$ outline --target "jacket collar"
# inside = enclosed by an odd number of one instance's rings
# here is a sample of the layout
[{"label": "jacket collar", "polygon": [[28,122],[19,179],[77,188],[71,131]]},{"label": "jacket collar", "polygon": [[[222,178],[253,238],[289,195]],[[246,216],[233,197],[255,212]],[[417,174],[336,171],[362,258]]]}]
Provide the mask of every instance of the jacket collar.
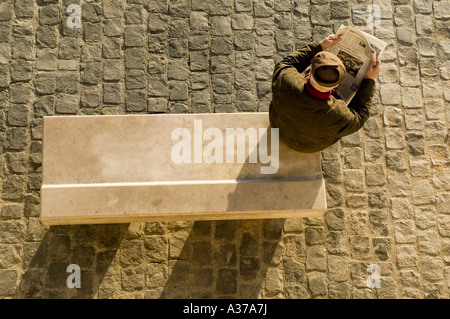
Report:
[{"label": "jacket collar", "polygon": [[308,79],[305,83],[305,87],[308,93],[314,98],[321,100],[330,100],[332,95],[336,95],[335,90],[336,89],[333,89],[328,92],[321,92],[314,88]]}]

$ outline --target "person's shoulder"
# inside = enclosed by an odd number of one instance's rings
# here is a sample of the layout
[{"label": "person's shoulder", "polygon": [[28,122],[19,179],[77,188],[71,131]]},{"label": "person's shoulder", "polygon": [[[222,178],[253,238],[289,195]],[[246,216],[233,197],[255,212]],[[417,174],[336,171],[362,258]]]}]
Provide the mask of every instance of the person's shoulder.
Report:
[{"label": "person's shoulder", "polygon": [[284,69],[280,72],[279,79],[277,79],[283,83],[281,84],[294,88],[298,90],[303,91],[303,87],[306,80],[305,75],[299,72],[296,68],[292,67]]}]

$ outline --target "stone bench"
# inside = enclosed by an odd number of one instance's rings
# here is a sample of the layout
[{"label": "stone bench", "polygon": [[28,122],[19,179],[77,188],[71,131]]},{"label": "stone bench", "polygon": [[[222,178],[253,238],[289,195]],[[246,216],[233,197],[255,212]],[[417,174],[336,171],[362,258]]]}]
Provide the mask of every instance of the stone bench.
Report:
[{"label": "stone bench", "polygon": [[220,114],[165,114],[143,115],[67,116],[43,117],[43,174],[41,192],[41,220],[45,225],[120,223],[145,221],[213,220],[312,217],[322,216],[327,209],[325,187],[321,170],[320,153],[309,154],[296,152],[278,141],[278,129],[269,128],[268,113],[226,113]]}]

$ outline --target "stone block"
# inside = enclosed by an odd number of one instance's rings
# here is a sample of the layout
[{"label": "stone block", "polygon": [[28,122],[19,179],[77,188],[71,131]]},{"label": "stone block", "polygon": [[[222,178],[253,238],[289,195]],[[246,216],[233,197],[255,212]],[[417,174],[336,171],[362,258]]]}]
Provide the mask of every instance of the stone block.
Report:
[{"label": "stone block", "polygon": [[415,232],[414,223],[412,220],[400,220],[402,221],[397,221],[394,225],[394,231],[395,239],[398,244],[415,243],[416,241],[416,236]]},{"label": "stone block", "polygon": [[11,126],[19,126],[26,127],[28,124],[28,119],[29,111],[27,106],[22,104],[18,104],[16,105],[11,105],[9,109],[7,119],[7,123]]},{"label": "stone block", "polygon": [[307,274],[308,284],[308,288],[310,292],[312,297],[325,296],[328,292],[328,283],[326,274],[316,271],[312,271],[314,272],[310,272]]},{"label": "stone block", "polygon": [[398,85],[388,84],[382,84],[380,88],[380,90],[381,100],[383,104],[393,104],[398,105],[400,102],[400,91]]},{"label": "stone block", "polygon": [[312,246],[307,248],[306,261],[306,269],[309,270],[316,270],[323,271],[327,270],[327,259],[326,257],[327,255],[325,246],[319,245],[314,245]]},{"label": "stone block", "polygon": [[331,18],[336,19],[345,19],[350,18],[351,14],[351,9],[349,3],[345,1],[332,1],[331,4]]},{"label": "stone block", "polygon": [[[447,1],[441,1],[443,2],[437,1],[433,1],[433,12],[436,19],[449,19],[450,17],[450,9]],[[428,6],[431,6],[431,4],[428,4]]]},{"label": "stone block", "polygon": [[329,5],[311,5],[310,8],[311,23],[315,25],[324,25],[328,26],[330,22],[331,14],[331,13]]},{"label": "stone block", "polygon": [[309,245],[322,244],[324,240],[324,229],[321,227],[306,227],[305,232],[305,239],[307,244]]},{"label": "stone block", "polygon": [[12,152],[6,154],[6,161],[8,169],[10,173],[21,174],[25,173],[27,170],[28,158],[25,152]]},{"label": "stone block", "polygon": [[411,205],[408,199],[404,198],[392,198],[391,201],[391,213],[393,218],[398,219],[408,219],[413,217],[413,214]]},{"label": "stone block", "polygon": [[116,59],[121,58],[122,44],[122,42],[120,38],[115,38],[105,37],[101,43],[102,45],[102,57],[106,59]]},{"label": "stone block", "polygon": [[94,108],[98,106],[99,106],[101,99],[100,92],[100,88],[96,86],[92,87],[88,86],[83,88],[80,102],[80,106],[84,108]]},{"label": "stone block", "polygon": [[[345,136],[341,138],[342,145],[345,146],[349,146],[356,147],[360,146],[361,140],[361,136],[360,131],[358,131],[356,132]],[[371,131],[371,137],[376,135],[380,133],[375,131],[377,130],[376,129],[372,130],[372,128],[369,123],[368,128],[369,128],[368,131]]]},{"label": "stone block", "polygon": [[392,243],[391,238],[373,238],[372,244],[373,246],[374,252],[378,259],[382,261],[385,261],[389,259],[391,251],[392,245]]},{"label": "stone block", "polygon": [[233,46],[232,45],[232,39],[229,37],[213,37],[211,40],[210,51],[212,55],[228,55],[232,53]]},{"label": "stone block", "polygon": [[352,20],[355,25],[365,25],[368,17],[367,7],[364,5],[359,5],[352,7]]},{"label": "stone block", "polygon": [[385,184],[386,175],[384,167],[382,164],[371,164],[373,165],[368,165],[367,164],[365,174],[366,172],[366,184],[369,186],[381,186]]},{"label": "stone block", "polygon": [[142,22],[142,13],[140,8],[136,7],[131,7],[126,9],[124,15],[126,24],[141,24]]},{"label": "stone block", "polygon": [[84,22],[83,25],[84,36],[84,40],[86,43],[91,42],[97,42],[102,40],[102,26],[100,23],[96,23]]},{"label": "stone block", "polygon": [[417,13],[428,14],[432,12],[432,4],[430,1],[424,0],[414,0],[413,3],[413,7],[415,12]]},{"label": "stone block", "polygon": [[75,114],[77,113],[80,106],[80,98],[78,95],[66,94],[59,94],[58,93],[55,107],[55,111],[58,113],[63,114]]},{"label": "stone block", "polygon": [[157,74],[159,75],[154,75],[149,77],[148,86],[148,93],[150,96],[163,97],[168,97],[169,95],[169,89],[166,76]]},{"label": "stone block", "polygon": [[425,144],[424,139],[424,135],[421,133],[415,133],[411,132],[406,134],[405,139],[409,152],[413,155],[423,155],[424,153]]},{"label": "stone block", "polygon": [[438,224],[439,235],[446,237],[450,237],[450,215],[441,215],[437,217]]},{"label": "stone block", "polygon": [[409,196],[411,193],[411,184],[409,176],[406,174],[400,174],[392,173],[388,175],[388,184],[392,191],[392,195],[401,197],[405,196]]},{"label": "stone block", "polygon": [[12,19],[14,10],[13,6],[8,2],[2,2],[0,5],[0,21],[8,21]]},{"label": "stone block", "polygon": [[147,109],[147,94],[145,90],[128,90],[126,91],[125,100],[126,110],[130,112],[141,112]]},{"label": "stone block", "polygon": [[123,31],[123,27],[122,22],[120,19],[114,18],[116,19],[105,19],[103,22],[103,34],[106,36],[110,37],[114,37],[122,35]]},{"label": "stone block", "polygon": [[10,103],[25,104],[31,102],[33,95],[33,89],[30,83],[23,82],[20,82],[16,83],[11,83],[9,88],[10,90]]},{"label": "stone block", "polygon": [[443,279],[444,277],[444,264],[441,258],[437,257],[427,256],[423,256],[420,261],[420,263],[423,268],[423,272],[422,274],[424,279],[428,281],[439,281]]},{"label": "stone block", "polygon": [[392,126],[397,127],[401,125],[402,123],[402,112],[400,108],[387,106],[384,109],[384,115],[383,120],[384,118],[384,124],[387,126]]},{"label": "stone block", "polygon": [[210,42],[208,37],[208,33],[205,31],[199,31],[199,32],[190,36],[188,44],[190,52],[194,52],[194,50],[206,50],[210,48]]},{"label": "stone block", "polygon": [[146,41],[145,40],[145,34],[144,29],[140,26],[127,26],[126,28],[125,26],[124,37],[124,44],[128,47],[135,47],[144,46]]},{"label": "stone block", "polygon": [[413,23],[412,14],[412,8],[409,6],[399,6],[395,8],[394,21],[396,26],[401,26],[405,25],[407,26],[412,24]]},{"label": "stone block", "polygon": [[63,59],[67,60],[78,59],[80,58],[80,47],[78,43],[78,40],[73,38],[62,38],[59,44],[59,48],[58,55],[59,59]]},{"label": "stone block", "polygon": [[329,279],[334,281],[341,282],[345,282],[349,280],[349,276],[350,272],[347,258],[345,256],[329,255],[328,258],[328,273]]},{"label": "stone block", "polygon": [[1,216],[5,218],[20,219],[22,215],[24,208],[22,205],[17,204],[13,204],[9,205],[4,205],[1,211]]},{"label": "stone block", "polygon": [[146,287],[151,288],[153,288],[165,286],[169,275],[169,270],[167,266],[165,264],[161,263],[150,263],[147,265],[146,272]]},{"label": "stone block", "polygon": [[[17,270],[5,270],[1,269],[0,272],[0,277],[2,280],[2,284],[0,287],[0,296],[3,297],[11,297],[15,294],[18,287],[18,282],[19,276],[17,272]],[[2,11],[0,11],[0,19],[3,18],[2,13]],[[2,10],[1,6],[0,10]]]},{"label": "stone block", "polygon": [[401,85],[405,87],[408,86],[416,86],[420,85],[420,77],[419,68],[416,66],[405,66],[400,68],[400,81]]},{"label": "stone block", "polygon": [[[251,114],[236,114],[173,115],[127,116],[103,116],[45,117],[43,142],[44,152],[43,167],[49,167],[44,170],[42,193],[42,219],[47,223],[100,223],[118,220],[131,220],[214,219],[259,218],[263,216],[276,218],[324,215],[326,209],[324,184],[321,178],[319,153],[303,154],[296,152],[279,143],[280,157],[276,175],[261,173],[262,165],[252,159],[246,164],[245,157],[252,158],[254,154],[242,144],[237,150],[237,164],[228,156],[228,163],[211,153],[211,144],[206,145],[202,158],[198,155],[198,144],[193,155],[195,164],[182,153],[187,152],[184,148],[176,150],[166,146],[174,144],[174,134],[184,127],[183,134],[187,134],[190,120],[197,137],[199,124],[216,130],[215,137],[227,121],[232,125],[268,128],[267,113]],[[98,162],[90,160],[90,165],[67,170],[68,175],[53,174],[51,168],[59,171],[58,167],[72,167],[70,152],[63,145],[70,146],[71,151],[87,155],[90,148],[96,155]],[[158,156],[167,158],[158,162],[165,167],[147,166],[146,159],[150,161],[157,148],[157,144],[147,141],[153,137],[161,142],[167,137]],[[66,206],[63,199],[66,195],[78,200],[80,205],[99,206],[95,209],[87,208],[82,215],[77,204]],[[54,130],[67,133],[67,139],[78,134],[77,144],[84,152],[79,151],[60,134],[53,134]],[[266,223],[264,234],[272,238],[278,230]],[[122,130],[110,131],[108,127],[120,125],[121,121],[130,121],[130,126],[121,126]],[[140,146],[133,147],[129,140],[121,141],[128,136],[143,136],[134,142]],[[126,174],[121,174],[122,170],[117,171],[112,167],[129,167]],[[141,150],[134,156],[122,147]],[[148,203],[138,200],[134,200],[135,196],[152,199]],[[101,129],[94,139],[88,131]],[[227,154],[226,143],[222,142],[223,156]],[[286,175],[291,176],[289,181],[279,181]],[[105,138],[114,145],[109,146],[101,138]],[[270,170],[270,164],[266,164],[264,170]],[[289,200],[283,200],[292,194],[296,194]],[[170,200],[171,195],[177,197],[177,201]],[[52,216],[54,211],[64,216]],[[242,158],[241,149],[248,153]],[[90,215],[89,211],[96,210],[96,215]],[[302,196],[310,191],[313,196]],[[77,156],[77,163],[84,161]],[[71,121],[67,125],[59,121]],[[152,134],[151,130],[157,130],[158,134]],[[310,175],[311,181],[303,180]],[[284,196],[274,195],[281,191]],[[257,194],[272,194],[261,197]],[[63,182],[64,187],[55,186]],[[64,210],[60,209],[58,205],[64,205]],[[60,131],[60,124],[66,129]],[[255,195],[255,201],[248,200]],[[125,128],[131,132],[125,134]],[[46,147],[53,151],[45,151]]]},{"label": "stone block", "polygon": [[416,130],[423,131],[425,128],[425,117],[421,111],[417,110],[406,110],[405,113],[405,126],[407,130]]},{"label": "stone block", "polygon": [[103,86],[103,101],[104,103],[113,104],[118,104],[123,103],[124,96],[122,91],[123,89],[121,84],[119,83],[104,83]]},{"label": "stone block", "polygon": [[125,86],[127,90],[138,89],[143,89],[147,87],[146,83],[146,79],[144,71],[142,70],[132,69],[134,70],[128,70],[126,73],[125,82]]},{"label": "stone block", "polygon": [[436,44],[433,38],[427,37],[419,37],[416,42],[418,46],[420,54],[423,56],[436,56]]},{"label": "stone block", "polygon": [[415,267],[417,266],[419,261],[416,247],[413,245],[398,245],[397,248],[397,265],[400,267]]},{"label": "stone block", "polygon": [[350,192],[362,192],[364,189],[364,176],[362,172],[361,171],[356,169],[351,169],[353,170],[344,170],[343,176],[345,189]]},{"label": "stone block", "polygon": [[165,113],[167,110],[168,106],[168,102],[166,98],[149,98],[148,101],[148,111],[152,113]]},{"label": "stone block", "polygon": [[191,31],[208,31],[209,27],[207,14],[203,12],[197,12],[195,11],[190,13],[189,25]]},{"label": "stone block", "polygon": [[402,89],[402,103],[405,108],[419,108],[424,105],[423,104],[421,92],[419,88],[408,88],[408,87]]},{"label": "stone block", "polygon": [[[403,149],[404,147],[405,142],[405,138],[404,134],[401,129],[397,128],[387,128],[385,131],[385,135],[386,141],[385,141],[387,149]],[[411,133],[414,134],[416,133]]]},{"label": "stone block", "polygon": [[38,72],[35,77],[35,87],[37,92],[41,94],[54,94],[56,91],[56,77],[54,73],[48,72]]},{"label": "stone block", "polygon": [[37,97],[34,103],[34,114],[39,117],[41,117],[47,115],[53,115],[54,113],[55,99],[53,95],[49,95],[45,96]]},{"label": "stone block", "polygon": [[87,63],[82,65],[81,68],[81,74],[80,83],[94,85],[98,84],[101,79],[103,75],[102,71],[103,73],[102,64],[98,62],[90,62],[92,63]]},{"label": "stone block", "polygon": [[[299,235],[290,235],[285,237],[286,256],[293,257],[302,257],[306,255],[306,245],[303,236]],[[275,245],[272,243],[267,243],[270,244],[272,248]],[[278,245],[276,246],[278,247],[282,247],[284,246]],[[273,254],[272,252],[271,259],[273,259]],[[267,261],[271,263],[272,260]],[[275,247],[272,251],[276,249]]]},{"label": "stone block", "polygon": [[397,83],[399,78],[398,71],[397,67],[395,63],[384,63],[382,69],[379,74],[379,78],[381,83]]},{"label": "stone block", "polygon": [[441,250],[440,242],[440,238],[439,234],[435,231],[434,231],[428,230],[430,231],[423,231],[419,232],[417,238],[418,244],[418,248],[419,252],[424,253],[428,255],[438,255]]},{"label": "stone block", "polygon": [[421,180],[413,185],[413,191],[412,189],[413,199],[413,203],[417,205],[424,204],[432,204],[435,202],[435,198],[434,191],[432,186],[428,180]]},{"label": "stone block", "polygon": [[22,82],[31,80],[32,70],[32,66],[31,62],[22,60],[15,60],[10,63],[11,70],[10,75],[11,73],[11,81],[14,82]]},{"label": "stone block", "polygon": [[420,207],[415,210],[415,221],[417,228],[424,230],[424,229],[428,229],[432,227],[436,227],[437,223],[436,215],[435,213],[435,209],[432,207]]},{"label": "stone block", "polygon": [[284,273],[285,279],[287,283],[305,283],[306,281],[306,277],[305,266],[297,261],[293,258],[286,258],[283,263],[285,269]]},{"label": "stone block", "polygon": [[57,92],[67,94],[76,94],[78,91],[78,87],[79,79],[77,73],[73,72],[59,72],[57,73],[56,86]]},{"label": "stone block", "polygon": [[28,145],[29,135],[26,128],[22,127],[11,127],[6,129],[6,137],[4,146],[8,150],[16,151],[20,151],[25,150],[26,146]]},{"label": "stone block", "polygon": [[101,22],[102,14],[102,5],[98,3],[86,3],[82,5],[82,17],[83,21],[91,22],[96,23]]},{"label": "stone block", "polygon": [[226,295],[232,294],[236,293],[237,289],[237,270],[231,269],[220,269],[218,273],[218,276],[216,284],[216,289],[218,293]]},{"label": "stone block", "polygon": [[172,39],[170,40],[169,41],[169,56],[175,58],[183,58],[187,55],[188,49],[188,40],[184,39]]},{"label": "stone block", "polygon": [[371,246],[370,243],[370,239],[368,236],[358,235],[351,235],[350,238],[350,251],[353,258],[358,259],[367,259],[370,255]]}]

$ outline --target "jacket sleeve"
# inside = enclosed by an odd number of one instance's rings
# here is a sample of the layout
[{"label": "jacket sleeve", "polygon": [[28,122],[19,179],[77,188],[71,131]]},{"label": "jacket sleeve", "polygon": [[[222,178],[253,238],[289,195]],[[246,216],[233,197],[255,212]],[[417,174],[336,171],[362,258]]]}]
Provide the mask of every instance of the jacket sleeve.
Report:
[{"label": "jacket sleeve", "polygon": [[338,137],[342,137],[353,133],[357,131],[362,128],[365,122],[369,117],[369,113],[375,88],[375,81],[371,79],[364,79],[359,87],[357,92],[350,102],[347,107],[354,115],[352,120],[344,127],[339,131]]},{"label": "jacket sleeve", "polygon": [[275,82],[283,70],[289,68],[296,68],[299,73],[302,73],[311,63],[311,61],[318,52],[322,51],[320,44],[316,41],[310,43],[303,48],[292,53],[285,57],[283,60],[276,64],[273,75],[273,82]]}]

